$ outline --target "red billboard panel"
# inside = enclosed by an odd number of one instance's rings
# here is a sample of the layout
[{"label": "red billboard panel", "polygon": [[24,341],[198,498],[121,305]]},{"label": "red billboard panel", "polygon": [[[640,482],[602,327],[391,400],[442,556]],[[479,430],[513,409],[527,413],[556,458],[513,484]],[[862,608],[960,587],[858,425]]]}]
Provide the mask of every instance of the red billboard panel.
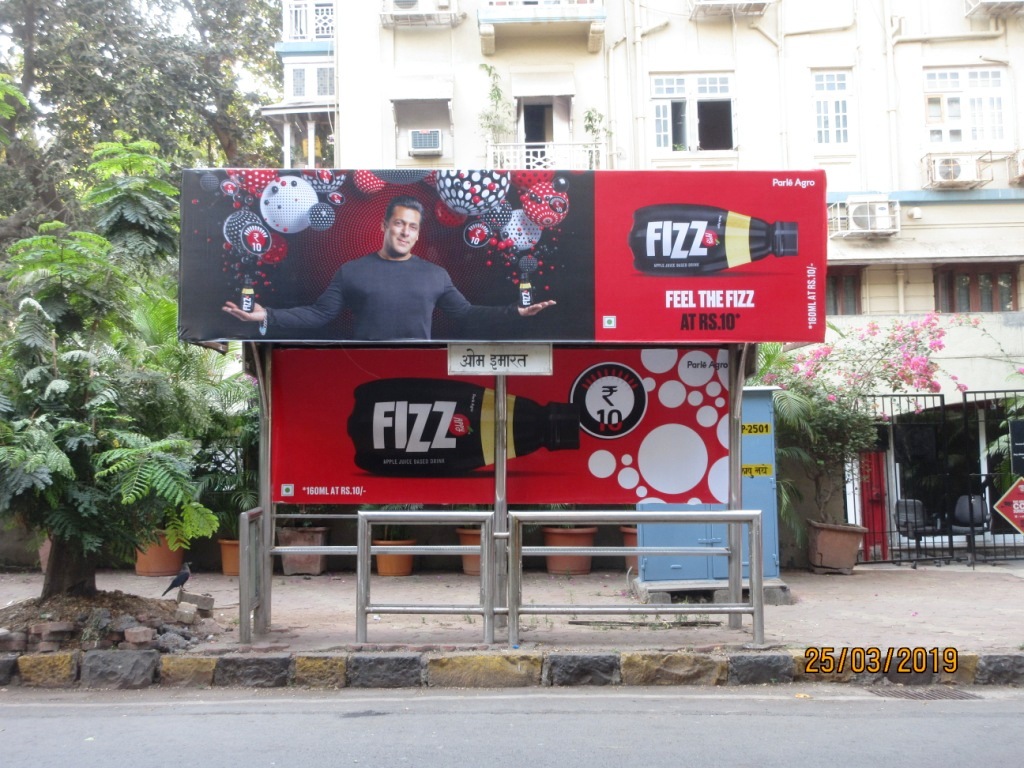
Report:
[{"label": "red billboard panel", "polygon": [[755,172],[416,170],[325,170],[222,169],[185,171],[183,178],[179,308],[179,336],[190,341],[238,339],[301,342],[538,341],[560,343],[688,344],[823,340],[824,320],[818,286],[824,286],[827,232],[824,172]]},{"label": "red billboard panel", "polygon": [[[275,348],[272,369],[272,481],[274,501],[293,503],[371,504],[392,503],[455,504],[492,503],[494,494],[494,379],[486,376],[448,377],[445,349],[392,350],[336,348]],[[728,363],[725,350],[715,348],[555,348],[553,375],[507,378],[507,490],[509,503],[635,504],[641,501],[724,503],[728,501]]]}]

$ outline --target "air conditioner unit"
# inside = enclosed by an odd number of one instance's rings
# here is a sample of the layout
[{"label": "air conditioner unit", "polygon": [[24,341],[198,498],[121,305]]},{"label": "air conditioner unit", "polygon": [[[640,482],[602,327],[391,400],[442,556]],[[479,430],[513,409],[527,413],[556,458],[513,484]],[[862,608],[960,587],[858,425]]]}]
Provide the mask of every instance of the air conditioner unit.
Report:
[{"label": "air conditioner unit", "polygon": [[443,152],[442,137],[441,130],[437,129],[413,129],[409,131],[409,156],[441,156]]},{"label": "air conditioner unit", "polygon": [[418,3],[418,0],[392,0],[393,5],[395,10],[410,10],[416,7]]},{"label": "air conditioner unit", "polygon": [[892,234],[899,230],[899,207],[897,202],[888,200],[885,196],[864,196],[848,196],[846,204],[847,231],[852,234]]},{"label": "air conditioner unit", "polygon": [[1010,176],[1011,183],[1024,184],[1024,148],[1017,151],[1011,159]]},{"label": "air conditioner unit", "polygon": [[965,155],[939,155],[931,157],[931,181],[933,185],[955,187],[972,185],[978,181],[978,162],[976,157]]},{"label": "air conditioner unit", "polygon": [[447,10],[450,6],[451,0],[436,0],[436,5],[437,9],[442,10]]}]

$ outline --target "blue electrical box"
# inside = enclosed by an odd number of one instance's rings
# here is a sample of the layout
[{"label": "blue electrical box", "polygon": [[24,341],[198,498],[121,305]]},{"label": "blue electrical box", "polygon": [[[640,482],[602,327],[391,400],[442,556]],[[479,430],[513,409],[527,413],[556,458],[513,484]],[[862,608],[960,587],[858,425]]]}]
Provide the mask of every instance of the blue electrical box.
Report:
[{"label": "blue electrical box", "polygon": [[[742,411],[742,509],[762,511],[763,578],[779,577],[779,557],[773,398],[774,387],[752,387],[744,389]],[[645,581],[728,580],[728,559],[724,556],[639,556],[639,579]],[[727,545],[728,526],[721,524],[658,524],[638,525],[638,545],[655,547],[721,547]],[[648,509],[692,511],[726,510],[727,504],[690,504],[686,505],[640,504],[637,509]],[[744,528],[743,543],[743,578],[749,578],[748,539]]]}]

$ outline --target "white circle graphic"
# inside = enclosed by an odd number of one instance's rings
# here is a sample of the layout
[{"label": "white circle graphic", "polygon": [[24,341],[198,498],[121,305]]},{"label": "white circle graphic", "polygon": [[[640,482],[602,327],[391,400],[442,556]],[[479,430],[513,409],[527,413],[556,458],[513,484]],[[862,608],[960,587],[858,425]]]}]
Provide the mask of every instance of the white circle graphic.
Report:
[{"label": "white circle graphic", "polygon": [[677,354],[676,350],[670,349],[645,349],[641,351],[641,362],[647,370],[656,373],[664,373],[668,371],[675,365],[677,358]]},{"label": "white circle graphic", "polygon": [[618,474],[618,482],[620,486],[625,489],[630,489],[636,487],[640,479],[639,474],[634,468],[623,468]]},{"label": "white circle graphic", "polygon": [[691,387],[701,387],[711,380],[715,373],[714,361],[709,354],[703,351],[690,351],[685,354],[679,362],[678,371],[680,380]]},{"label": "white circle graphic", "polygon": [[676,424],[658,426],[644,438],[638,453],[638,466],[646,482],[656,490],[668,494],[678,494],[689,490],[698,484],[705,475],[708,461],[708,451],[699,435],[688,427]]},{"label": "white circle graphic", "polygon": [[720,349],[717,356],[717,369],[718,379],[727,391],[729,387],[728,363],[729,357],[727,349]]},{"label": "white circle graphic", "polygon": [[727,414],[719,420],[716,430],[718,439],[720,443],[724,448],[728,449],[730,444],[730,439],[729,418]]},{"label": "white circle graphic", "polygon": [[592,475],[599,478],[608,478],[614,473],[616,466],[616,461],[614,455],[610,452],[606,450],[597,450],[589,456],[588,464],[588,468]]},{"label": "white circle graphic", "polygon": [[686,390],[682,383],[673,380],[665,382],[659,389],[658,394],[659,401],[667,408],[676,408],[684,403],[686,395]]},{"label": "white circle graphic", "polygon": [[700,405],[704,402],[704,397],[703,393],[698,390],[691,390],[687,397],[687,401],[690,405],[695,407]]},{"label": "white circle graphic", "polygon": [[696,416],[697,422],[703,427],[710,427],[718,422],[718,412],[713,406],[707,405],[699,409]]},{"label": "white circle graphic", "polygon": [[710,491],[717,501],[721,503],[727,503],[729,494],[729,457],[723,457],[713,464],[708,473],[708,483]]}]

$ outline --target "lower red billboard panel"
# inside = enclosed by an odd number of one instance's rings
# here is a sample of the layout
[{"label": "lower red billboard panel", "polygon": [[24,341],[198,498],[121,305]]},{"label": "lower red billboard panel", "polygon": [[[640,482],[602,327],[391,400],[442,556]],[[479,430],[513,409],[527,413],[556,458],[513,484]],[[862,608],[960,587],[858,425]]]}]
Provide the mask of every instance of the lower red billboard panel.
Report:
[{"label": "lower red billboard panel", "polygon": [[[272,384],[272,480],[274,501],[290,503],[366,504],[489,504],[494,499],[494,380],[490,377],[448,377],[445,349],[324,349],[286,348],[273,351]],[[507,497],[512,504],[572,503],[610,505],[660,500],[670,503],[726,503],[728,496],[728,361],[724,348],[614,349],[554,349],[554,375],[507,378]]]}]

